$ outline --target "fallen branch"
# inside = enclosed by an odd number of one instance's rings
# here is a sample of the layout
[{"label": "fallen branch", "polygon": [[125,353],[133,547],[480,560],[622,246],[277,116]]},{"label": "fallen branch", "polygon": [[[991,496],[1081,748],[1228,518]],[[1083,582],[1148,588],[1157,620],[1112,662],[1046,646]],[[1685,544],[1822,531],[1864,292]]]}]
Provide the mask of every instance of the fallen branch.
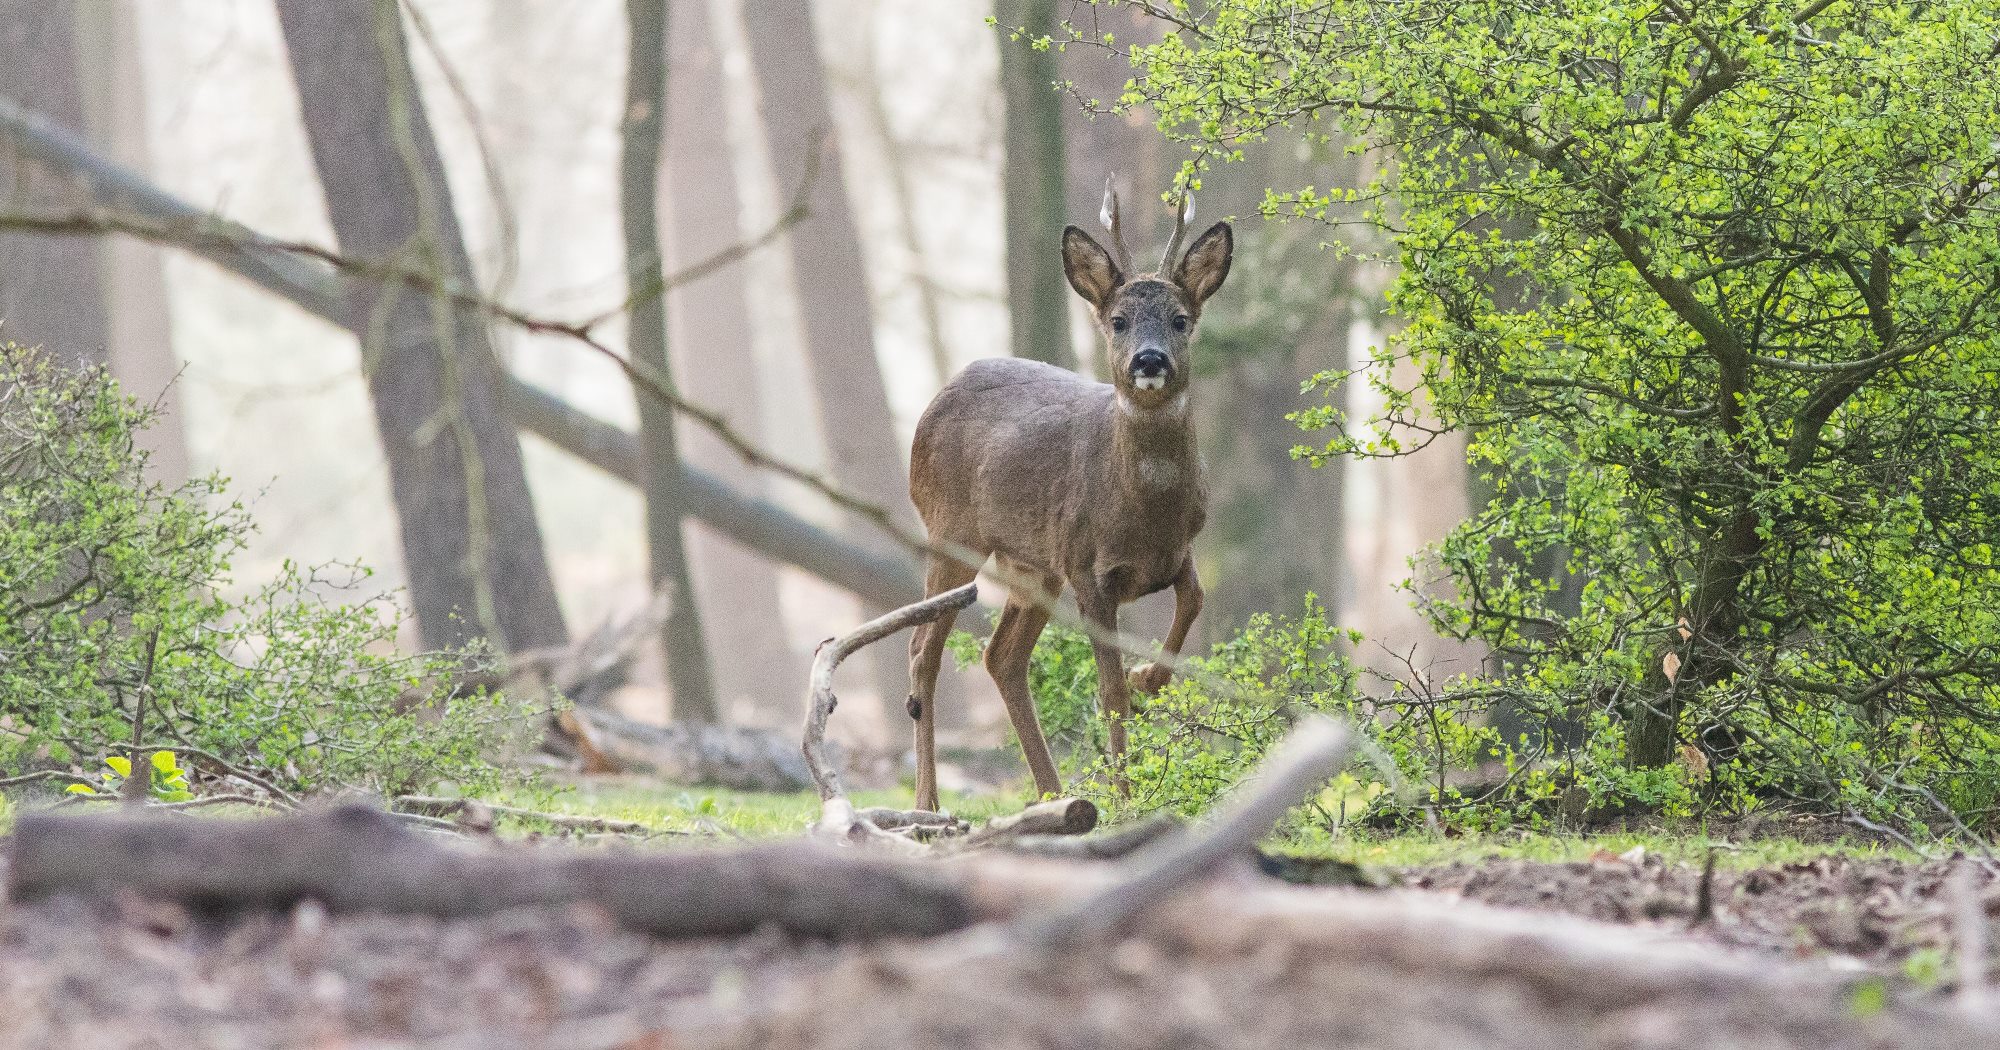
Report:
[{"label": "fallen branch", "polygon": [[1070,798],[1053,800],[1035,804],[1017,814],[994,818],[952,844],[955,849],[966,850],[998,845],[1010,840],[1031,836],[1081,836],[1094,829],[1099,818],[1098,808],[1088,800]]},{"label": "fallen branch", "polygon": [[653,829],[639,822],[531,810],[478,800],[414,795],[406,795],[395,798],[395,804],[400,810],[443,818],[456,818],[466,813],[469,807],[476,806],[491,814],[541,822],[563,829],[621,834],[651,834]]},{"label": "fallen branch", "polygon": [[[290,808],[287,804],[269,798],[239,793],[201,796],[200,798],[175,802],[163,802],[142,800],[129,808],[147,811],[178,811],[225,804],[241,804],[255,808],[285,810]],[[67,795],[59,805],[83,805],[91,803],[130,802],[126,796],[101,793],[89,795]]]},{"label": "fallen branch", "polygon": [[949,814],[923,810],[900,810],[882,807],[866,807],[855,810],[855,817],[885,831],[908,830],[946,835],[964,834],[971,829],[968,823]]},{"label": "fallen branch", "polygon": [[814,784],[807,763],[801,756],[795,738],[783,732],[739,726],[674,723],[662,726],[638,722],[606,709],[575,707],[559,716],[558,723],[565,717],[583,730],[570,742],[584,755],[594,754],[597,767],[648,774],[679,784],[712,784],[738,790],[767,791],[796,791]]},{"label": "fallen branch", "polygon": [[180,822],[125,816],[22,815],[17,824],[7,873],[11,900],[25,902],[65,893],[108,900],[125,893],[202,908],[283,910],[310,898],[334,912],[372,911],[454,917],[494,913],[515,907],[595,904],[626,928],[666,937],[736,936],[771,926],[799,935],[847,939],[935,935],[965,927],[978,918],[968,896],[939,868],[794,840],[719,851],[561,852],[518,847],[471,849],[407,831],[389,814],[358,806],[252,821]]},{"label": "fallen branch", "polygon": [[827,723],[838,702],[832,687],[833,673],[845,658],[867,645],[909,627],[930,623],[948,612],[956,612],[972,605],[977,593],[976,583],[969,584],[903,607],[868,622],[853,631],[821,643],[816,652],[810,673],[808,711],[801,750],[823,804],[844,796],[837,772],[826,759],[824,739]]},{"label": "fallen branch", "polygon": [[1149,817],[1101,834],[1024,834],[994,843],[995,848],[1008,853],[1052,859],[1104,861],[1122,859],[1158,839],[1181,829],[1183,823],[1172,814],[1157,813]]}]

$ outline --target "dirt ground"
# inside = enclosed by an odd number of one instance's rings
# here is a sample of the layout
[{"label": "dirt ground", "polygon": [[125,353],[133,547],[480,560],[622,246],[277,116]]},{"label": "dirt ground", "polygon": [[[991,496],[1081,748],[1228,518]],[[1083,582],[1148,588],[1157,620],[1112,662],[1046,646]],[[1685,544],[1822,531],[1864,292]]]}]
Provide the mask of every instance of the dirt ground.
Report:
[{"label": "dirt ground", "polygon": [[[1704,942],[1788,956],[1822,958],[1835,966],[1901,975],[1924,952],[1943,954],[1953,950],[1944,887],[1957,861],[1941,860],[1921,864],[1827,856],[1805,862],[1746,870],[1717,869],[1711,888],[1713,915],[1695,923],[1702,872],[1698,865],[1665,863],[1655,855],[1634,862],[1606,856],[1590,862],[1559,864],[1500,861],[1414,870],[1404,874],[1405,886],[1503,907],[1563,913],[1615,924],[1641,924],[1683,932]],[[2000,914],[2000,887],[1981,875],[1978,881],[1987,912]]]},{"label": "dirt ground", "polygon": [[[1835,859],[1714,875],[1712,915],[1695,924],[1700,867],[1607,857],[1576,865],[1497,862],[1401,872],[1406,889],[1448,912],[1490,916],[1504,930],[1556,926],[1588,943],[1645,945],[1645,957],[1721,959],[1720,975],[1693,982],[1564,961],[1534,964],[1388,940],[1353,919],[1396,899],[1376,890],[1283,888],[1249,875],[1152,910],[1133,934],[1052,957],[993,950],[990,928],[932,941],[837,947],[768,934],[724,942],[657,942],[619,930],[588,908],[451,921],[397,916],[329,916],[310,903],[281,915],[207,918],[170,905],[60,901],[0,907],[0,1050],[82,1047],[629,1047],[1569,1047],[2000,1046],[2000,1028],[1976,1024],[1949,1003],[1950,979],[1926,979],[1923,961],[1951,957],[1942,891],[1949,865]],[[1728,977],[1776,967],[1799,978],[1777,986]],[[2000,911],[2000,887],[1983,881],[1988,911]],[[1540,942],[1524,931],[1516,940],[1528,957]]]}]

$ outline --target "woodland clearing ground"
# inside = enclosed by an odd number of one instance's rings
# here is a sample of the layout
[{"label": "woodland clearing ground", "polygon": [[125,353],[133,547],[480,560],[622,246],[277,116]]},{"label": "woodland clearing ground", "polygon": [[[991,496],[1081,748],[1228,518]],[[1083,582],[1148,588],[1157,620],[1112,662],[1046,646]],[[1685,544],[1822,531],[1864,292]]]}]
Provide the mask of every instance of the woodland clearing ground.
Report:
[{"label": "woodland clearing ground", "polygon": [[[1991,1045],[1948,1007],[1936,894],[1944,867],[1826,858],[1810,864],[1720,873],[1716,921],[1694,930],[1670,908],[1632,907],[1600,915],[1619,926],[1440,902],[1433,894],[1290,888],[1224,875],[1227,884],[1146,913],[1130,935],[1040,959],[966,951],[953,937],[847,946],[765,932],[732,939],[661,941],[619,930],[595,909],[519,910],[449,921],[425,916],[331,915],[312,906],[225,919],[129,900],[95,906],[64,898],[0,910],[0,1050],[69,1046],[414,1046],[597,1047],[1125,1046],[1608,1047],[1668,1046],[1965,1047]],[[1698,868],[1607,860],[1559,865],[1503,860],[1424,875],[1433,891],[1551,910],[1689,897]],[[1505,958],[1438,939],[1467,921],[1512,945]],[[1565,929],[1577,958],[1545,954],[1545,937]],[[1701,958],[1716,963],[1708,978],[1668,977]],[[1441,926],[1414,941],[1397,915]],[[1929,942],[1900,961],[1868,952]],[[1760,968],[1792,975],[1777,986],[1746,977]],[[1823,940],[1791,940],[1794,929]]]},{"label": "woodland clearing ground", "polygon": [[[727,940],[657,941],[617,929],[590,907],[443,921],[419,916],[326,915],[324,911],[217,919],[167,905],[0,904],[0,1001],[33,1009],[0,1013],[0,1049],[71,1045],[861,1046],[865,1045],[1238,1046],[1296,1045],[1415,1046],[1973,1046],[1945,1006],[1955,954],[1941,894],[1952,865],[1853,840],[1757,839],[1731,849],[1714,828],[1592,835],[1378,836],[1290,845],[1294,850],[1358,859],[1401,881],[1408,891],[1369,901],[1366,889],[1290,889],[1243,873],[1201,902],[1162,908],[1119,943],[1087,944],[1041,968],[983,955],[939,971],[947,940],[835,946],[767,933]],[[1415,955],[1343,933],[1343,923],[1367,925],[1399,901],[1428,900],[1438,915],[1491,903],[1526,929],[1588,918],[1587,935],[1609,952],[1710,955],[1736,968],[1803,964],[1812,993],[1785,997],[1747,987],[1661,985],[1623,1001],[1595,981],[1556,980],[1531,965]],[[638,821],[663,833],[649,838],[594,836],[654,850],[796,835],[819,811],[813,794],[758,794],[603,781],[494,799],[528,809]],[[1011,793],[952,800],[973,819],[1019,805]],[[1711,847],[1718,857],[1707,920],[1695,916]],[[504,838],[541,830],[555,850],[553,829],[503,818]],[[907,791],[862,792],[861,803],[906,804]],[[1982,879],[1989,906],[2000,905],[1996,884]],[[664,1030],[668,1043],[633,1041]]]}]

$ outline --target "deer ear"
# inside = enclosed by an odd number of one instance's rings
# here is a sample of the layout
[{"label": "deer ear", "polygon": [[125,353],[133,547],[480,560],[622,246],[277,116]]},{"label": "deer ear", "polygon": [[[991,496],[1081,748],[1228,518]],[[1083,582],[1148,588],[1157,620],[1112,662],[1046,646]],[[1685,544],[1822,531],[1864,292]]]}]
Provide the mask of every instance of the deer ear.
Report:
[{"label": "deer ear", "polygon": [[1221,287],[1230,269],[1233,255],[1233,230],[1227,222],[1218,222],[1202,234],[1185,253],[1174,272],[1173,279],[1189,297],[1197,309]]},{"label": "deer ear", "polygon": [[1061,245],[1066,276],[1072,288],[1095,308],[1102,309],[1122,282],[1123,277],[1108,252],[1077,226],[1071,225],[1064,228]]}]

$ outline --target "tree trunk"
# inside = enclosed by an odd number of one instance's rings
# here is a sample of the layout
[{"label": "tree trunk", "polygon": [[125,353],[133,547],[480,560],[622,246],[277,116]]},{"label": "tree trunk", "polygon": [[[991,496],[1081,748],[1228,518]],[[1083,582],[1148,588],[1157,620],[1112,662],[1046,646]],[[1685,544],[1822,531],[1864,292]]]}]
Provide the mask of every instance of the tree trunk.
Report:
[{"label": "tree trunk", "polygon": [[[621,209],[629,293],[629,352],[633,360],[652,366],[664,383],[673,384],[668,348],[667,319],[657,212],[662,131],[666,101],[666,0],[628,0],[628,71],[621,160]],[[712,724],[721,720],[683,542],[676,411],[640,390],[637,394],[645,466],[644,490],[652,585],[670,596],[663,628],[673,720]]]},{"label": "tree trunk", "polygon": [[[346,294],[351,329],[363,333],[363,360],[401,522],[405,567],[424,645],[443,648],[483,635],[509,651],[557,645],[567,637],[528,491],[517,438],[500,411],[501,372],[481,316],[399,279],[350,281]],[[471,288],[473,275],[438,152],[410,67],[396,0],[279,0],[278,11],[308,136],[338,244],[343,254],[390,270],[415,271],[446,287]]]},{"label": "tree trunk", "polygon": [[[59,362],[72,366],[103,363],[110,331],[100,282],[100,246],[92,239],[0,232],[0,341],[44,348]],[[79,69],[75,0],[0,0],[0,94],[66,127],[84,128],[84,100]],[[78,196],[67,182],[34,165],[17,151],[0,149],[0,212],[45,215],[75,212]]]},{"label": "tree trunk", "polygon": [[[181,366],[172,344],[169,300],[164,271],[164,248],[129,239],[109,238],[96,243],[102,259],[102,283],[106,293],[108,365],[125,393],[157,408],[156,420],[135,438],[148,455],[148,477],[171,485],[192,475],[178,381]],[[85,114],[90,134],[113,160],[140,171],[148,167],[146,94],[134,10],[121,0],[84,0],[77,8],[80,67],[94,72],[85,82]]]},{"label": "tree trunk", "polygon": [[1663,766],[1676,759],[1680,742],[1682,699],[1732,676],[1736,669],[1730,655],[1737,650],[1745,620],[1740,601],[1741,586],[1761,553],[1763,542],[1757,531],[1761,521],[1756,509],[1746,505],[1736,511],[1722,534],[1706,543],[1698,555],[1701,568],[1678,630],[1669,632],[1656,660],[1641,682],[1641,700],[1628,710],[1626,757],[1633,765],[1649,769]]},{"label": "tree trunk", "polygon": [[[1000,73],[1004,110],[1004,186],[1007,286],[1012,354],[1075,369],[1078,361],[1071,345],[1067,311],[1068,290],[1060,265],[1060,235],[1067,221],[1064,182],[1065,151],[1063,121],[1065,100],[1052,86],[1058,77],[1054,52],[1034,50],[1027,40],[1053,32],[1059,21],[1056,0],[996,0],[995,13],[1000,25]],[[1024,27],[1028,35],[1013,41],[1005,30]]]},{"label": "tree trunk", "polygon": [[[729,149],[717,145],[717,123],[726,108],[722,67],[707,0],[674,0],[671,9],[671,86],[667,103],[666,164],[669,270],[679,270],[723,251],[743,238],[738,180]],[[712,638],[727,639],[729,651],[759,654],[757,659],[719,661],[714,666],[719,691],[725,698],[746,698],[773,725],[789,725],[797,711],[797,683],[805,678],[806,664],[786,633],[776,565],[719,532],[704,527],[688,535],[694,587]],[[739,261],[668,292],[672,341],[686,392],[694,401],[719,408],[754,433],[762,416],[744,267]],[[759,475],[740,470],[741,458],[705,431],[687,428],[683,448],[684,463],[720,476],[735,475],[737,491],[764,497],[768,489]]]},{"label": "tree trunk", "polygon": [[[911,522],[905,466],[875,348],[871,306],[860,239],[848,205],[844,173],[808,0],[769,0],[744,11],[750,56],[759,88],[759,104],[773,163],[781,181],[788,182],[816,170],[809,201],[810,216],[789,234],[812,386],[833,477],[850,491]],[[898,660],[875,660],[871,669],[889,706],[900,713],[906,678]],[[879,546],[867,525],[856,522],[856,537]]]}]

